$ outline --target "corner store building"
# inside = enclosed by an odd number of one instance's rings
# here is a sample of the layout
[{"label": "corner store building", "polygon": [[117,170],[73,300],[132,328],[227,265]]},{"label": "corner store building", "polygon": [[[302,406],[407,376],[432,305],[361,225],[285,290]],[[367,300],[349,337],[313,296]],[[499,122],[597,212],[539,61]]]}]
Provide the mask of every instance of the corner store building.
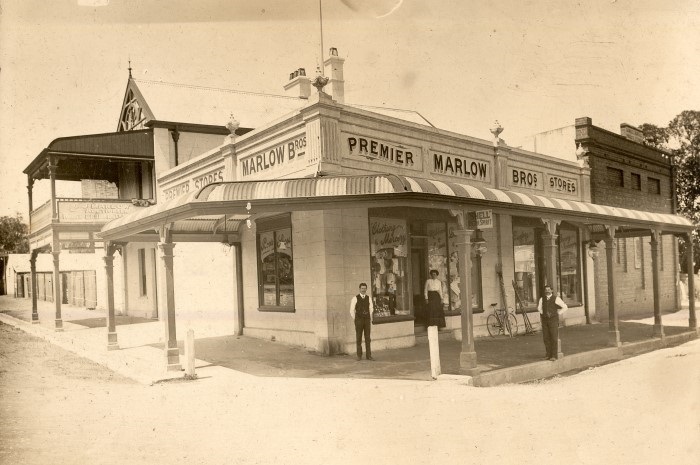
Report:
[{"label": "corner store building", "polygon": [[[670,213],[647,212],[592,204],[590,170],[584,165],[505,146],[502,142],[477,139],[338,103],[324,93],[314,93],[302,109],[238,137],[230,135],[223,145],[176,166],[155,151],[157,204],[108,223],[102,231],[108,263],[118,246],[130,261],[140,248],[158,249],[158,313],[166,322],[168,365],[174,370],[180,366],[176,346],[176,310],[194,307],[205,317],[211,312],[227,316],[225,322],[244,334],[291,343],[327,353],[349,351],[354,344],[354,330],[346,307],[360,282],[369,282],[381,313],[377,315],[372,335],[376,349],[414,345],[420,328],[422,285],[429,269],[440,269],[447,297],[447,333],[462,341],[461,365],[467,371],[476,365],[472,336],[484,332],[485,310],[491,302],[504,303],[496,270],[503,271],[506,304],[514,305],[513,280],[526,304],[534,304],[545,281],[555,283],[571,306],[566,323],[582,323],[601,314],[596,307],[595,268],[587,249],[592,239],[607,250],[597,258],[611,264],[616,235],[652,236],[654,291],[655,335],[664,336],[660,310],[676,308],[676,293],[661,295],[659,256],[668,261],[662,272],[676,276],[673,241],[664,241],[664,254],[659,254],[659,236],[688,233],[693,225]],[[611,345],[620,345],[614,298],[606,309]],[[195,263],[212,264],[195,284],[183,278]],[[477,235],[476,212],[480,212],[480,235],[486,240],[487,253],[470,244]],[[613,296],[616,288],[614,266],[607,267],[607,293]],[[220,241],[231,245],[234,253],[223,252]],[[690,327],[697,328],[692,304]],[[208,295],[221,293],[227,298],[212,300]],[[173,254],[190,257],[177,263]]]}]

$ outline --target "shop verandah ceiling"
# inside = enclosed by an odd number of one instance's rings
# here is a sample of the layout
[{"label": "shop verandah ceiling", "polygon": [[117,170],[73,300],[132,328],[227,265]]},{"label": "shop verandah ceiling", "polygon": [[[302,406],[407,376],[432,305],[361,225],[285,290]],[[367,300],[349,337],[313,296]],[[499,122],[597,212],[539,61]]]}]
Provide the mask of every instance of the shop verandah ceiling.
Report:
[{"label": "shop verandah ceiling", "polygon": [[[194,193],[152,206],[107,223],[99,234],[105,240],[123,240],[146,231],[153,231],[165,224],[173,224],[173,231],[188,231],[183,221],[205,216],[226,216],[225,223],[228,230],[228,222],[233,220],[238,224],[253,214],[272,212],[348,208],[362,205],[449,208],[494,208],[496,213],[505,211],[515,214],[540,215],[585,224],[600,224],[630,227],[636,229],[659,229],[668,233],[687,233],[695,227],[690,221],[678,215],[647,212],[478,186],[457,182],[447,182],[387,174],[335,176],[262,181],[226,182],[211,184]],[[197,227],[198,232],[214,233],[216,221],[211,221],[212,228]]]}]

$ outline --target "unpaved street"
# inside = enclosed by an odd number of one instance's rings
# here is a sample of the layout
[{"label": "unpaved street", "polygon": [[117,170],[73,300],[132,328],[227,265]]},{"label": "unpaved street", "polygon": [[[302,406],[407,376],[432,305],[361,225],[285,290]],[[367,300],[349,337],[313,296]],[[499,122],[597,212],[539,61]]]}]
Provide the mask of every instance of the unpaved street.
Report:
[{"label": "unpaved street", "polygon": [[571,376],[528,385],[474,388],[448,381],[432,382],[380,380],[259,378],[245,377],[234,383],[206,379],[142,386],[9,326],[0,323],[0,464],[237,464],[472,463],[537,464],[697,464],[700,456],[700,341],[647,354]]}]

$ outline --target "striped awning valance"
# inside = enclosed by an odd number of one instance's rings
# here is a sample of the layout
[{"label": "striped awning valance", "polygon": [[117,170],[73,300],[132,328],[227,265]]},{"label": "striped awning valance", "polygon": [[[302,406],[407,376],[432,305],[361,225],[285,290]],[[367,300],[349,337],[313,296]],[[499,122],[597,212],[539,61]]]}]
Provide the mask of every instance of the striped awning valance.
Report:
[{"label": "striped awning valance", "polygon": [[608,206],[474,185],[460,182],[449,182],[386,174],[362,175],[238,182],[226,182],[211,184],[197,192],[143,209],[106,224],[102,230],[103,237],[115,236],[120,229],[143,226],[149,226],[153,222],[171,222],[209,213],[207,206],[218,212],[227,206],[234,207],[249,204],[276,202],[285,211],[285,204],[293,201],[324,202],[335,199],[373,199],[380,195],[393,199],[413,199],[423,197],[456,201],[470,201],[477,204],[495,207],[524,207],[548,213],[557,214],[568,212],[579,216],[584,215],[593,221],[600,220],[629,221],[636,224],[670,225],[690,230],[694,225],[685,218],[677,215],[642,211]]}]

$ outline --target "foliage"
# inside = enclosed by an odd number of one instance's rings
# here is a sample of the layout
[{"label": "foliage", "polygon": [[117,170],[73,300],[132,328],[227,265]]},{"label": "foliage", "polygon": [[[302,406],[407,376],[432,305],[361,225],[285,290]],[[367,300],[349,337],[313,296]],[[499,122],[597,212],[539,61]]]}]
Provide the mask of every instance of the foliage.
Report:
[{"label": "foliage", "polygon": [[9,253],[29,253],[28,232],[28,227],[23,221],[22,215],[18,213],[15,217],[5,216],[0,217],[0,252]]},{"label": "foliage", "polygon": [[[673,160],[676,172],[676,196],[678,204],[678,211],[692,221],[696,226],[693,243],[694,256],[696,262],[694,272],[697,273],[700,268],[700,187],[700,136],[700,111],[692,111],[688,110],[682,112],[669,122],[667,127],[660,127],[650,124],[644,124],[640,126],[649,145],[667,150],[673,154]],[[682,271],[685,272],[685,260],[683,256],[686,246],[686,242],[681,242],[680,249],[681,258],[680,262]]]}]

